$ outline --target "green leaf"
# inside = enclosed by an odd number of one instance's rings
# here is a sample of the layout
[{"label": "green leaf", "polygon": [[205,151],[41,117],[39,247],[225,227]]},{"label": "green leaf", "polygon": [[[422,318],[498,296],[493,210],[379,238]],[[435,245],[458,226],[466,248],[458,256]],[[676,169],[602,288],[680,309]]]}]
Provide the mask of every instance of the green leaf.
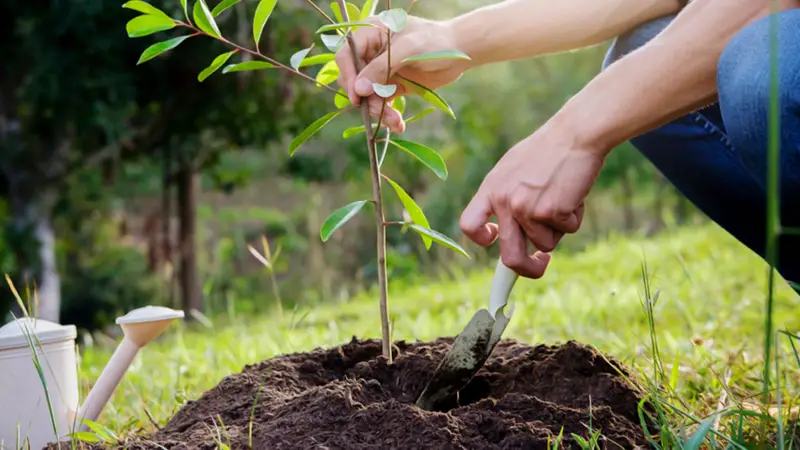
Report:
[{"label": "green leaf", "polygon": [[332,234],[358,213],[367,202],[369,201],[364,200],[351,203],[335,211],[328,216],[322,226],[320,234],[322,241],[325,242],[329,239]]},{"label": "green leaf", "polygon": [[[359,8],[355,5],[349,2],[346,3],[346,8],[348,15],[347,21],[354,21],[358,20],[361,15]],[[338,22],[345,22],[344,16],[342,14],[338,2],[331,2],[331,10],[333,11],[334,15]]]},{"label": "green leaf", "polygon": [[226,10],[240,2],[242,0],[223,0],[213,8],[212,12],[212,16],[216,17]]},{"label": "green leaf", "polygon": [[255,12],[253,26],[253,34],[256,46],[258,46],[264,27],[275,7],[278,0],[260,0]]},{"label": "green leaf", "polygon": [[424,100],[443,111],[455,119],[456,118],[454,112],[444,99],[432,90],[422,85],[398,75],[395,76],[406,83],[406,86],[410,88],[410,89]]},{"label": "green leaf", "polygon": [[79,431],[70,434],[71,437],[76,440],[87,443],[96,443],[103,442],[101,438],[93,433],[86,431]]},{"label": "green leaf", "polygon": [[171,29],[175,27],[176,25],[172,19],[165,15],[141,15],[130,20],[126,25],[126,30],[130,38],[143,37],[154,33]]},{"label": "green leaf", "polygon": [[204,0],[197,0],[193,8],[193,16],[195,23],[199,29],[211,36],[218,38],[221,37],[219,29],[215,21]]},{"label": "green leaf", "polygon": [[685,450],[699,450],[703,442],[710,431],[714,421],[715,415],[712,416],[703,421],[694,433],[690,437],[682,448]]},{"label": "green leaf", "polygon": [[406,108],[406,100],[404,96],[398,96],[393,99],[392,103],[392,107],[396,110],[401,114],[401,117],[404,113]]},{"label": "green leaf", "polygon": [[330,5],[331,11],[333,12],[336,22],[343,22],[344,20],[338,3],[333,1]]},{"label": "green leaf", "polygon": [[377,5],[377,0],[366,0],[362,8],[360,17],[359,18],[360,20],[364,20],[371,16],[375,14],[375,10]]},{"label": "green leaf", "polygon": [[198,76],[198,81],[202,82],[219,69],[236,51],[227,52],[219,55],[214,59],[210,65],[200,72]]},{"label": "green leaf", "polygon": [[139,0],[132,0],[127,2],[122,5],[123,8],[131,9],[146,14],[154,16],[161,16],[172,20],[167,14],[156,7],[146,2]]},{"label": "green leaf", "polygon": [[337,116],[343,111],[341,109],[333,112],[329,113],[315,121],[310,125],[299,135],[291,141],[289,152],[290,156],[304,143]]},{"label": "green leaf", "polygon": [[385,85],[377,83],[372,83],[373,89],[377,95],[383,98],[387,98],[393,96],[397,89],[397,86],[393,84],[391,85]]},{"label": "green leaf", "polygon": [[317,65],[326,63],[335,59],[335,55],[331,53],[325,53],[323,54],[313,55],[305,58],[300,64],[299,67],[303,67]]},{"label": "green leaf", "polygon": [[339,89],[338,94],[334,95],[334,102],[336,107],[340,109],[349,106],[351,103],[346,93],[343,89]]},{"label": "green leaf", "polygon": [[587,440],[586,440],[582,437],[574,433],[571,433],[572,438],[576,441],[579,447],[584,450],[591,450],[591,449]]},{"label": "green leaf", "polygon": [[[384,179],[393,187],[401,202],[411,218],[412,222],[421,226],[427,229],[431,229],[429,223],[422,210],[400,185],[384,175]],[[428,236],[424,234],[420,234],[425,245],[426,249],[430,249],[433,240]]]},{"label": "green leaf", "polygon": [[154,44],[145,49],[138,60],[137,65],[141,64],[160,55],[161,54],[174,48],[181,44],[184,40],[188,39],[191,35],[186,35],[159,42]]},{"label": "green leaf", "polygon": [[361,13],[359,9],[355,4],[348,2],[346,4],[346,8],[348,15],[348,19],[349,21],[353,21],[360,17]]},{"label": "green leaf", "polygon": [[334,35],[320,34],[320,38],[327,49],[332,52],[336,53],[344,42],[345,40],[345,36]]},{"label": "green leaf", "polygon": [[397,139],[391,139],[390,143],[415,157],[434,172],[441,180],[446,180],[448,173],[445,163],[439,154],[434,150],[421,144],[415,142]]},{"label": "green leaf", "polygon": [[[352,127],[345,129],[342,135],[344,139],[347,139],[357,134],[363,133],[367,130],[365,128],[362,124],[361,126]],[[375,124],[373,124],[371,128],[376,129]]]},{"label": "green leaf", "polygon": [[[415,115],[406,120],[406,124],[409,124],[419,120],[424,117],[435,111],[435,108],[431,107],[429,107]],[[405,98],[403,97],[397,97],[400,98]]]},{"label": "green leaf", "polygon": [[464,53],[457,50],[442,50],[438,51],[428,52],[408,57],[402,60],[401,63],[430,60],[447,59],[457,59],[472,60],[469,56]]},{"label": "green leaf", "polygon": [[470,258],[469,254],[460,246],[449,238],[441,233],[432,229],[421,227],[419,224],[407,224],[412,229],[418,233],[426,236],[432,239],[433,241],[460,253],[468,258]]},{"label": "green leaf", "polygon": [[269,69],[275,67],[273,64],[261,61],[247,61],[239,63],[227,65],[222,71],[223,74],[234,72],[248,71],[255,70]]},{"label": "green leaf", "polygon": [[180,0],[184,13],[185,18],[186,16],[187,22],[189,22],[188,9],[187,4],[187,0]]},{"label": "green leaf", "polygon": [[113,442],[118,439],[116,435],[110,430],[104,426],[96,422],[86,419],[82,419],[82,422],[92,431],[105,442]]},{"label": "green leaf", "polygon": [[338,66],[335,61],[328,61],[320,70],[314,80],[320,85],[327,85],[337,80],[340,73]]},{"label": "green leaf", "polygon": [[395,8],[393,9],[385,10],[378,14],[379,20],[389,29],[393,32],[397,33],[401,32],[405,28],[407,20],[407,15],[406,11],[400,8]]},{"label": "green leaf", "polygon": [[294,53],[290,58],[290,63],[291,67],[297,71],[300,68],[303,61],[314,46],[313,43],[310,47],[300,50]]},{"label": "green leaf", "polygon": [[341,22],[343,23],[328,24],[321,27],[315,33],[324,33],[322,32],[337,30],[349,28],[368,27],[375,27],[375,25],[371,23],[363,22]]}]

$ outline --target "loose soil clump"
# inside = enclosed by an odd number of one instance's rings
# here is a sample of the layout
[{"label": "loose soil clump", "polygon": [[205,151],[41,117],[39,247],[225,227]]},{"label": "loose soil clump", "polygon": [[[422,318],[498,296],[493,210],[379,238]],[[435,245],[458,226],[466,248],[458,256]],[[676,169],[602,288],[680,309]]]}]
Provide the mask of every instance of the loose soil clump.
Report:
[{"label": "loose soil clump", "polygon": [[494,449],[545,449],[562,431],[564,448],[576,448],[571,434],[588,437],[590,427],[601,432],[600,448],[635,448],[647,445],[638,415],[639,392],[626,380],[628,373],[620,364],[587,346],[571,341],[559,346],[528,346],[513,340],[502,340],[484,366],[445,411],[425,411],[413,405],[452,342],[450,337],[431,342],[395,343],[395,363],[389,366],[381,355],[380,341],[355,339],[335,348],[279,356],[245,368],[241,373],[230,375],[198,399],[187,403],[162,429],[149,436],[128,440],[117,448],[136,449],[217,449],[219,441],[235,449]]}]

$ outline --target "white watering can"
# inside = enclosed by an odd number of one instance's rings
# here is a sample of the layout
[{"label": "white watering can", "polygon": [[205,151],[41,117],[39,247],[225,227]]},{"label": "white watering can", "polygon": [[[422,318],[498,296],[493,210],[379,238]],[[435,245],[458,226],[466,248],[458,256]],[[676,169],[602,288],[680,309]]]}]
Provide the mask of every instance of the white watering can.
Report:
[{"label": "white watering can", "polygon": [[[52,322],[30,318],[17,319],[0,328],[0,450],[15,450],[19,447],[39,449],[50,443],[69,438],[70,433],[88,430],[82,420],[96,421],[139,350],[165,330],[176,319],[185,317],[183,312],[164,307],[148,306],[131,311],[115,321],[122,329],[124,337],[83,404],[80,408],[75,346],[76,330],[74,325],[63,326]],[[45,390],[34,363],[31,341],[36,351],[46,383],[58,434],[54,430]]]}]

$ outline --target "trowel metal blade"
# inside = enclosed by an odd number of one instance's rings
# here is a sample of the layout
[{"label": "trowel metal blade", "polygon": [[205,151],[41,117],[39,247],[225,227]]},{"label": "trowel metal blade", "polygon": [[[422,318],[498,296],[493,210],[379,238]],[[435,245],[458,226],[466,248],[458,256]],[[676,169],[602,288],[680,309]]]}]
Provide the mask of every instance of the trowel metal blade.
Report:
[{"label": "trowel metal blade", "polygon": [[503,313],[503,308],[501,308],[497,311],[490,338],[485,352],[487,356],[491,354],[494,348],[501,338],[513,314],[514,308],[513,304],[509,309],[508,314]]},{"label": "trowel metal blade", "polygon": [[442,403],[455,397],[460,390],[471,380],[474,375],[483,365],[488,357],[487,350],[492,337],[495,321],[487,309],[479,309],[455,340],[450,350],[443,359],[425,389],[416,402],[417,406],[427,410],[437,410]]}]

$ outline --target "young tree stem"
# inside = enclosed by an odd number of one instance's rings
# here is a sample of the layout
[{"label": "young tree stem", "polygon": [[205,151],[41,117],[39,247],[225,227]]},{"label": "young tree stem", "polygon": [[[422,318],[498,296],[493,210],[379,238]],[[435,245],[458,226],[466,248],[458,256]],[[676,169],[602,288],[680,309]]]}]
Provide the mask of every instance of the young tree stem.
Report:
[{"label": "young tree stem", "polygon": [[[383,355],[390,365],[392,363],[391,340],[389,325],[388,296],[388,285],[386,265],[386,240],[382,196],[382,190],[380,173],[378,162],[376,140],[376,130],[372,129],[370,116],[366,98],[362,98],[361,105],[362,120],[364,124],[369,155],[373,197],[376,213],[377,257],[378,280],[380,296],[380,313],[382,336],[382,345]],[[361,71],[364,66],[359,58],[357,48],[351,33],[346,31],[347,42],[353,55],[354,64],[357,73]],[[345,0],[337,0],[344,20],[349,21]]]},{"label": "young tree stem", "polygon": [[[191,29],[195,31],[193,35],[204,35],[210,37],[230,46],[239,51],[248,53],[252,55],[260,58],[272,64],[277,68],[281,70],[287,71],[293,74],[301,77],[309,81],[316,83],[316,80],[308,75],[283,64],[261,53],[258,49],[253,50],[237,44],[221,36],[217,37],[212,36],[197,28],[193,25],[177,21],[178,25]],[[335,94],[345,97],[347,96],[335,89],[327,85],[322,85],[322,87],[334,93]]]}]

